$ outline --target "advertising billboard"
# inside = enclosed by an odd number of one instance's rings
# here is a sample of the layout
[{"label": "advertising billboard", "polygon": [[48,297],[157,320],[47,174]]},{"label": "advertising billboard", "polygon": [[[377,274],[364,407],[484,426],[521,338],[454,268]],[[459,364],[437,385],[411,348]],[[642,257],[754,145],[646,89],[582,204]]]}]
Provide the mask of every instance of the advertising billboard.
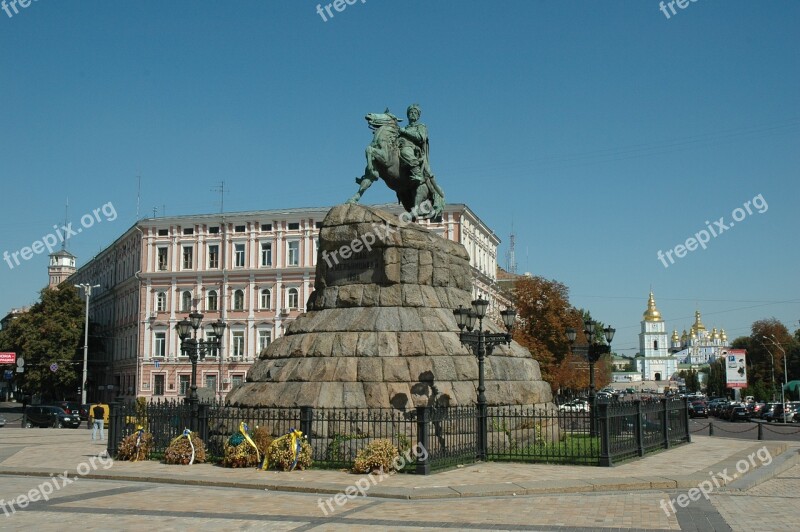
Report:
[{"label": "advertising billboard", "polygon": [[723,352],[725,362],[726,374],[726,388],[742,388],[747,387],[746,358],[746,350],[738,349],[730,349]]},{"label": "advertising billboard", "polygon": [[16,354],[13,352],[0,352],[0,364],[14,364],[16,361]]}]

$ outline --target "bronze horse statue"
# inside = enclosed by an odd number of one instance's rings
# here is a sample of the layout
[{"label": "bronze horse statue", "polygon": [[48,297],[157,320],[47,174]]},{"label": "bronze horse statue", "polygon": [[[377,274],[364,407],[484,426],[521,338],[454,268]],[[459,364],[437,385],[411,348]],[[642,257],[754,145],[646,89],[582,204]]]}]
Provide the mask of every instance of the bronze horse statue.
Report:
[{"label": "bronze horse statue", "polygon": [[[360,185],[359,189],[346,203],[357,203],[368,188],[380,178],[396,193],[398,200],[407,212],[411,213],[413,219],[429,219],[440,222],[444,204],[444,194],[435,181],[434,176],[430,174],[426,166],[423,182],[412,178],[412,170],[403,161],[400,154],[400,129],[398,124],[401,120],[387,110],[383,113],[368,113],[365,117],[369,126],[374,132],[373,139],[366,149],[366,167],[363,176],[356,178],[356,183]],[[421,159],[427,156],[420,147],[414,147]]]}]

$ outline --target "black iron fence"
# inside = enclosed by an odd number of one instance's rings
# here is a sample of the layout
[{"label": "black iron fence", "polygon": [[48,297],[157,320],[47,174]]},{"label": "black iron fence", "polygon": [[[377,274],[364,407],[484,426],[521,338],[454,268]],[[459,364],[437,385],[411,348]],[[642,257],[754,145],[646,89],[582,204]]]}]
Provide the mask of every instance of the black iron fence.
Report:
[{"label": "black iron fence", "polygon": [[[115,454],[120,441],[140,425],[153,434],[155,443],[154,454],[162,454],[171,440],[188,427],[196,427],[207,446],[207,453],[212,461],[221,460],[226,440],[238,430],[242,421],[251,428],[268,427],[273,437],[281,436],[293,428],[301,429],[312,448],[315,467],[351,468],[358,452],[376,439],[390,439],[406,458],[404,470],[424,474],[441,469],[474,462],[479,454],[478,411],[474,406],[454,407],[419,407],[413,410],[329,408],[244,408],[215,403],[201,403],[195,416],[187,403],[166,401],[145,403],[111,403],[109,452]],[[487,454],[489,460],[611,466],[621,461],[690,441],[687,400],[663,400],[658,401],[634,401],[622,403],[599,403],[589,412],[567,412],[557,408],[489,407],[487,411]],[[592,430],[592,419],[597,428]]]}]

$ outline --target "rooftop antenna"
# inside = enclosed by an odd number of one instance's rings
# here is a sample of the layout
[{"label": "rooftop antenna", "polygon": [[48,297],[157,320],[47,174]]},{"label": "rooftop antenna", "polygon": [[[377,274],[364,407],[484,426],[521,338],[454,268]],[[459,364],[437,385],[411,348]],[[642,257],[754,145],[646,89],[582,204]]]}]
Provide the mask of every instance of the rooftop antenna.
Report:
[{"label": "rooftop antenna", "polygon": [[137,190],[136,213],[136,221],[140,220],[139,219],[140,211],[140,207],[141,185],[141,175],[137,175]]},{"label": "rooftop antenna", "polygon": [[[65,216],[64,227],[68,227],[68,217],[69,201],[68,197],[67,197],[65,209]],[[69,235],[67,235],[62,241],[62,251],[66,251],[67,243],[68,238],[69,240]]]},{"label": "rooftop antenna", "polygon": [[517,267],[515,255],[515,237],[514,230],[513,217],[512,216],[511,232],[510,236],[509,245],[507,265],[508,271],[516,275]]},{"label": "rooftop antenna", "polygon": [[156,206],[154,206],[153,209],[153,218],[156,218],[157,216],[157,212],[158,210]]},{"label": "rooftop antenna", "polygon": [[211,189],[212,192],[219,192],[220,196],[220,213],[224,213],[224,200],[225,182],[221,181],[219,185],[216,186]]}]

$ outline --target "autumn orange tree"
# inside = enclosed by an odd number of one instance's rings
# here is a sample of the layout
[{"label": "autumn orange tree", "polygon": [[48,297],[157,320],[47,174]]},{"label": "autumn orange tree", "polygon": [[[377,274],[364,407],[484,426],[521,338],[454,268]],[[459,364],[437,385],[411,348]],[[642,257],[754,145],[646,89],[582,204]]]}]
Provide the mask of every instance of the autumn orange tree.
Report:
[{"label": "autumn orange tree", "polygon": [[[554,392],[568,390],[579,390],[587,388],[589,384],[589,370],[585,355],[578,349],[572,354],[565,332],[568,327],[574,327],[578,333],[575,345],[582,346],[587,344],[583,329],[583,321],[591,318],[588,311],[576,309],[569,303],[568,288],[560,282],[539,277],[527,276],[518,279],[514,286],[513,297],[520,323],[514,330],[514,339],[529,350],[540,365],[543,377],[551,386]],[[598,388],[603,386],[609,382],[611,369],[610,357],[605,357],[595,365],[595,381]],[[598,322],[597,327],[602,328],[602,324]]]}]

